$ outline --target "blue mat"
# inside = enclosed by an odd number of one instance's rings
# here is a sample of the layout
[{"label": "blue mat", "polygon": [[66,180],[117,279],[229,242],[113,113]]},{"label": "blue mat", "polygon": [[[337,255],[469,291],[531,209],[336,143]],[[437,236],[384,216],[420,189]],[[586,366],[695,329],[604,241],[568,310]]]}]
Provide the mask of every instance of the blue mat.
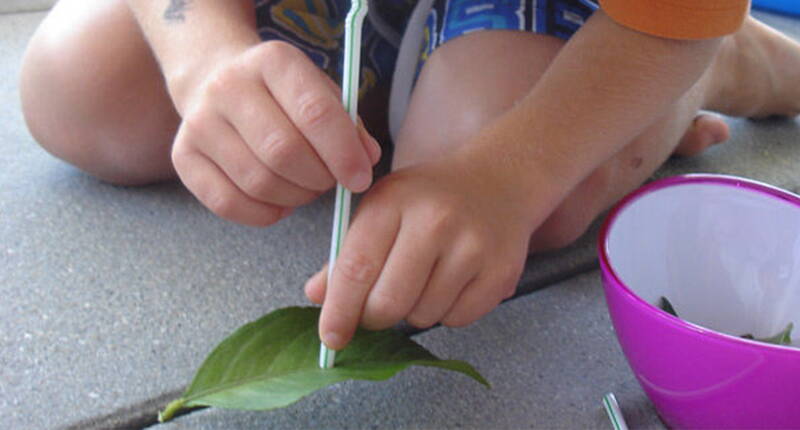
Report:
[{"label": "blue mat", "polygon": [[752,4],[754,8],[760,9],[773,12],[800,17],[800,1],[796,0],[753,0]]}]

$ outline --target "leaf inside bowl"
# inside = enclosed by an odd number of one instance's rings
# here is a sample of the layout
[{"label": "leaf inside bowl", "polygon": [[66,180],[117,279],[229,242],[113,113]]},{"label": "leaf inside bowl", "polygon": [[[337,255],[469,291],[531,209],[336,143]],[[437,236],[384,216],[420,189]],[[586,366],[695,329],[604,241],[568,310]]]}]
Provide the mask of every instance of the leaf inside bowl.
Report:
[{"label": "leaf inside bowl", "polygon": [[[756,338],[751,334],[739,335],[742,338],[773,344],[790,346],[792,342],[791,334],[795,325],[791,321],[782,331],[772,336],[764,338]],[[669,300],[665,297],[661,297],[659,301],[659,308],[668,313],[676,317],[678,317],[677,313]]]},{"label": "leaf inside bowl", "polygon": [[320,309],[311,307],[292,307],[277,310],[241,327],[216,347],[203,363],[183,396],[169,404],[159,415],[159,422],[167,421],[183,408],[206,406],[248,410],[267,410],[286,406],[328,385],[351,379],[378,381],[388,379],[410,366],[430,366],[460,372],[488,387],[489,383],[468,363],[455,360],[441,360],[397,330],[369,331],[359,329],[348,347],[336,354],[335,368],[321,370],[318,365],[319,341],[317,331]]},{"label": "leaf inside bowl", "polygon": [[678,317],[678,316],[673,306],[669,300],[665,297],[661,297],[659,304],[659,308],[668,313],[676,317]]},{"label": "leaf inside bowl", "polygon": [[791,335],[794,327],[793,323],[789,323],[783,330],[776,335],[764,338],[756,338],[751,334],[747,334],[740,336],[743,338],[774,344],[779,345],[791,345],[792,340]]}]

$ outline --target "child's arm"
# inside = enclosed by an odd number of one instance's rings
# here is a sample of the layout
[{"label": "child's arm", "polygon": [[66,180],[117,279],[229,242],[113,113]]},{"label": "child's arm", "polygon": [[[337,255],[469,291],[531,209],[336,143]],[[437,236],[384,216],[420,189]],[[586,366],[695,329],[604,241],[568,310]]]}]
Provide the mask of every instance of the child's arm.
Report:
[{"label": "child's arm", "polygon": [[345,346],[359,321],[369,328],[385,328],[407,317],[424,326],[439,322],[456,327],[477,320],[513,292],[526,256],[528,237],[580,181],[632,140],[661,115],[702,76],[715,53],[719,40],[679,41],[645,35],[617,24],[602,12],[597,12],[560,52],[538,84],[519,104],[481,131],[475,140],[448,158],[399,171],[380,182],[362,203],[327,289],[323,274],[312,279],[306,288],[311,298],[321,302],[324,289],[324,305],[319,332],[328,346],[337,349]]},{"label": "child's arm", "polygon": [[188,88],[198,85],[220,63],[261,42],[256,29],[253,0],[210,1],[164,0],[159,1],[145,0],[126,0],[159,62],[172,98],[179,112],[184,113]]},{"label": "child's arm", "polygon": [[630,142],[671,107],[674,102],[696,83],[710,65],[721,39],[693,40],[676,40],[650,36],[617,24],[602,11],[598,11],[562,49],[534,89],[514,108],[480,133],[471,150],[480,153],[480,158],[491,157],[491,153],[502,153],[504,161],[508,159],[519,160],[517,168],[509,171],[510,166],[504,162],[500,171],[512,173],[521,187],[541,192],[541,172],[526,180],[532,170],[547,173],[551,198],[559,200],[598,166]]},{"label": "child's arm", "polygon": [[355,192],[364,191],[372,181],[372,166],[380,156],[379,147],[363,128],[355,126],[342,106],[338,87],[298,48],[283,42],[261,42],[256,30],[253,0],[171,0],[167,1],[127,0],[161,66],[170,95],[182,120],[172,151],[172,162],[181,179],[203,204],[222,217],[244,224],[262,226],[272,224],[288,214],[293,208],[309,202],[339,181]]}]

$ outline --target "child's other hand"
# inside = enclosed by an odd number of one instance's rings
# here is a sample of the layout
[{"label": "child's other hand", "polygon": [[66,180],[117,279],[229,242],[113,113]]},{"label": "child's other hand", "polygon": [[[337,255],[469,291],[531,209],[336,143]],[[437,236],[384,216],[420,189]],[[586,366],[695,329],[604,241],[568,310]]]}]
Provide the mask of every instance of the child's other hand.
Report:
[{"label": "child's other hand", "polygon": [[527,256],[532,217],[520,204],[523,200],[513,186],[502,186],[494,179],[481,174],[480,166],[469,166],[450,158],[399,170],[379,181],[361,202],[336,264],[329,284],[325,268],[306,283],[306,293],[313,302],[324,303],[320,323],[320,336],[328,347],[339,350],[348,343],[359,323],[367,329],[386,329],[404,319],[414,326],[428,327],[440,322],[448,326],[464,326],[480,318],[514,293]]},{"label": "child's other hand", "polygon": [[363,127],[354,125],[341,103],[338,87],[298,49],[284,42],[264,42],[219,63],[210,74],[179,103],[183,119],[172,150],[172,161],[182,181],[201,202],[219,216],[242,224],[264,226],[278,221],[296,207],[308,203],[339,181],[352,191],[361,192],[368,188],[372,180],[372,167],[380,157],[380,147]]}]

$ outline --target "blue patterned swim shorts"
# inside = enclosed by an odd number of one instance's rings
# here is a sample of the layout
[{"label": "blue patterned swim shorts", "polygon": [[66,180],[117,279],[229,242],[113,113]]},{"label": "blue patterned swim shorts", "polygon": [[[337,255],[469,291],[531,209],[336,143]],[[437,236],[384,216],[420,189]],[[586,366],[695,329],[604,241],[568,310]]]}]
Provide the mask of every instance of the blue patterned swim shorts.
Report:
[{"label": "blue patterned swim shorts", "polygon": [[[593,0],[434,0],[424,27],[423,43],[420,49],[420,66],[435,49],[448,41],[469,33],[486,30],[512,30],[538,33],[568,39],[598,7]],[[254,0],[260,37],[264,40],[281,40],[289,42],[301,49],[320,67],[337,81],[342,69],[341,59],[345,18],[350,6],[349,0]],[[369,2],[370,10],[363,31],[361,94],[380,84],[390,82],[395,66],[400,42],[411,14],[419,2],[415,0],[375,0]]]},{"label": "blue patterned swim shorts", "polygon": [[[350,7],[350,0],[255,0],[256,14],[259,34],[263,40],[282,40],[288,42],[304,51],[311,60],[338,82],[343,68],[341,60],[343,50],[344,22]],[[362,53],[361,94],[381,83],[389,82],[393,73],[400,40],[407,21],[416,3],[416,0],[380,0],[370,2],[369,18],[364,21],[362,37]]]}]

